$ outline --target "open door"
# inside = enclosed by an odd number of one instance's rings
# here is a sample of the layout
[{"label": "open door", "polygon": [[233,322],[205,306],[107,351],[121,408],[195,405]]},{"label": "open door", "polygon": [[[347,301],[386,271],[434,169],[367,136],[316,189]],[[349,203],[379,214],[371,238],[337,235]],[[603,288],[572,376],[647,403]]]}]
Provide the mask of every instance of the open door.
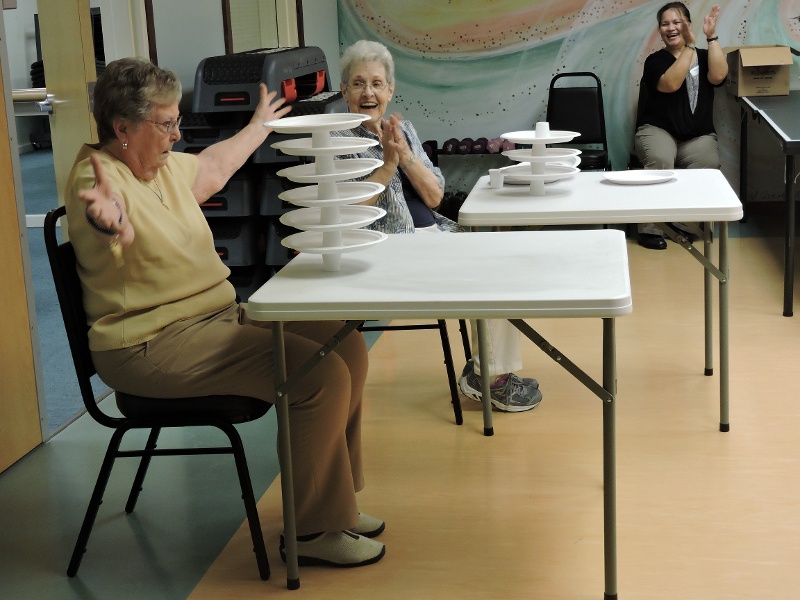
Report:
[{"label": "open door", "polygon": [[95,57],[91,25],[90,0],[38,0],[39,20],[42,56],[46,77],[48,94],[52,95],[50,123],[56,186],[59,198],[59,205],[63,204],[64,188],[75,157],[83,143],[97,141],[96,127],[90,109],[90,98],[89,87],[96,79]]},{"label": "open door", "polygon": [[[7,51],[4,38],[0,43],[0,65],[2,69],[0,80],[0,181],[0,276],[3,282],[3,292],[0,296],[0,416],[0,473],[42,442],[42,432],[39,408],[31,310],[33,301],[24,266],[27,261],[27,240],[24,229],[24,213],[11,92],[5,85],[10,80]],[[0,31],[4,31],[2,15],[0,10]]]}]

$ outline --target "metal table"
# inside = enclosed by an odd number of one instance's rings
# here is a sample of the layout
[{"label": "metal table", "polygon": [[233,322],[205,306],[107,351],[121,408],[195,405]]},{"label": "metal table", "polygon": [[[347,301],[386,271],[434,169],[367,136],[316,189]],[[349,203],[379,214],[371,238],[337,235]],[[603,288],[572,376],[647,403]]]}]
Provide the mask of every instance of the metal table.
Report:
[{"label": "metal table", "polygon": [[[704,268],[705,330],[705,375],[713,375],[712,277],[719,279],[720,423],[720,431],[729,431],[728,279],[729,275],[727,222],[742,218],[742,206],[737,196],[720,171],[708,169],[674,170],[674,177],[667,182],[649,185],[621,185],[609,182],[602,172],[579,172],[569,179],[546,185],[545,196],[532,196],[527,185],[507,185],[496,189],[489,187],[489,176],[483,176],[477,182],[460,209],[459,223],[469,227],[551,225],[658,223],[667,235],[684,247]],[[704,240],[704,252],[700,253],[691,243],[668,226],[668,222],[705,223],[703,231],[697,230]],[[719,267],[713,264],[711,250],[714,221],[719,223]]]},{"label": "metal table", "polygon": [[[340,272],[324,272],[319,256],[300,254],[249,298],[247,312],[251,319],[272,322],[276,357],[276,395],[287,563],[287,585],[291,589],[299,588],[287,397],[295,383],[364,320],[469,318],[479,320],[479,336],[486,336],[485,319],[505,318],[602,400],[603,424],[605,599],[617,599],[616,561],[615,420],[616,373],[615,318],[632,312],[626,241],[620,230],[580,231],[483,233],[432,236],[396,235],[359,253],[344,254]],[[528,318],[601,318],[603,322],[603,383],[597,383],[525,322]],[[320,320],[345,320],[342,329],[302,368],[286,377],[283,355],[283,321]],[[484,378],[483,401],[484,432],[489,436],[493,432],[488,378]],[[504,280],[514,275],[515,286],[495,286],[488,283],[496,278]]]},{"label": "metal table", "polygon": [[794,258],[795,220],[795,207],[794,196],[796,172],[795,156],[800,153],[800,121],[797,117],[800,112],[800,91],[790,91],[788,96],[744,97],[739,98],[742,105],[741,112],[740,163],[740,196],[746,205],[748,190],[747,164],[748,150],[748,112],[756,123],[763,124],[777,137],[785,158],[784,175],[785,229],[784,276],[784,298],[783,315],[788,317],[793,316]]}]

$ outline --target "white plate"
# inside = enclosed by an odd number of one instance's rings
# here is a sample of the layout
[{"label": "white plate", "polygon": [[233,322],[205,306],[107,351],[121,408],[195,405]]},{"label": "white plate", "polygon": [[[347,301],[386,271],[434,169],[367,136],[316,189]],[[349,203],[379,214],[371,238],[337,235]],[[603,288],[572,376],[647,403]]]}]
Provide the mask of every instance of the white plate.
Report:
[{"label": "white plate", "polygon": [[668,181],[674,177],[674,172],[661,170],[629,170],[627,171],[607,172],[603,173],[603,177],[609,181],[614,183],[626,185],[643,185],[660,183]]},{"label": "white plate", "polygon": [[325,181],[341,181],[355,178],[369,174],[384,163],[380,159],[359,158],[355,159],[342,159],[333,161],[334,173],[317,173],[316,163],[309,163],[285,168],[278,171],[277,175],[299,183],[313,183]]},{"label": "white plate", "polygon": [[[529,161],[534,160],[538,162],[558,162],[565,161],[571,164],[576,157],[581,154],[581,150],[569,148],[560,148],[544,148],[544,152],[540,154],[533,154],[534,149],[517,149],[504,151],[502,154],[513,160],[524,161]],[[577,166],[577,162],[576,164],[572,166]]]},{"label": "white plate", "polygon": [[330,231],[358,229],[372,223],[385,215],[386,211],[381,208],[373,206],[343,206],[339,210],[340,223],[321,224],[321,208],[304,208],[291,211],[284,214],[280,217],[280,223],[305,231]]},{"label": "white plate", "polygon": [[550,131],[549,136],[543,137],[537,137],[534,130],[526,130],[524,131],[518,131],[503,133],[500,137],[514,143],[523,144],[539,144],[543,143],[547,144],[564,143],[569,141],[576,137],[580,136],[579,132],[559,130],[554,130]]},{"label": "white plate", "polygon": [[328,246],[323,243],[323,232],[309,231],[289,235],[281,240],[281,244],[285,247],[312,254],[333,254],[354,252],[380,242],[388,238],[387,234],[378,231],[359,229],[341,232],[342,246]]},{"label": "white plate", "polygon": [[322,147],[313,147],[313,138],[304,138],[280,141],[272,144],[272,148],[279,150],[289,155],[298,156],[311,156],[332,155],[355,154],[362,152],[368,148],[377,145],[378,141],[367,138],[353,137],[330,137],[330,146]]},{"label": "white plate", "polygon": [[382,192],[386,188],[381,184],[373,182],[363,181],[359,182],[336,182],[337,197],[319,199],[319,186],[305,186],[283,191],[279,195],[279,199],[298,206],[311,207],[324,207],[353,204],[366,200]]},{"label": "white plate", "polygon": [[328,114],[304,115],[284,118],[266,122],[263,126],[268,127],[279,133],[308,133],[352,129],[371,117],[358,113],[326,113]]},{"label": "white plate", "polygon": [[504,179],[503,177],[504,184],[513,185],[524,185],[536,180],[542,180],[546,183],[551,183],[568,177],[580,171],[578,168],[565,165],[547,163],[545,167],[546,171],[544,174],[531,174],[530,163],[520,163],[522,164],[503,169]]}]

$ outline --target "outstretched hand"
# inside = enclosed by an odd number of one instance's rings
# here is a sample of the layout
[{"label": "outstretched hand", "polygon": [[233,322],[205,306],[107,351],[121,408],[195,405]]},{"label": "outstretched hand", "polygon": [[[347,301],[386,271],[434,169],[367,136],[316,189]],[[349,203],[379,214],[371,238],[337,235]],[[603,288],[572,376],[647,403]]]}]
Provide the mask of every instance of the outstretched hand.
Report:
[{"label": "outstretched hand", "polygon": [[90,159],[95,176],[95,186],[89,189],[81,190],[77,195],[85,204],[86,215],[99,227],[112,233],[108,234],[102,233],[95,228],[92,229],[98,238],[106,242],[115,241],[123,247],[128,247],[133,242],[135,235],[134,229],[127,217],[125,202],[119,193],[115,193],[105,175],[101,162],[96,154],[91,154]]},{"label": "outstretched hand", "polygon": [[259,103],[255,110],[252,120],[252,122],[261,124],[265,126],[268,133],[272,133],[272,128],[266,127],[265,123],[281,118],[291,110],[291,106],[284,106],[285,102],[285,98],[281,97],[276,99],[277,91],[270,92],[263,82],[259,84],[260,96]]}]

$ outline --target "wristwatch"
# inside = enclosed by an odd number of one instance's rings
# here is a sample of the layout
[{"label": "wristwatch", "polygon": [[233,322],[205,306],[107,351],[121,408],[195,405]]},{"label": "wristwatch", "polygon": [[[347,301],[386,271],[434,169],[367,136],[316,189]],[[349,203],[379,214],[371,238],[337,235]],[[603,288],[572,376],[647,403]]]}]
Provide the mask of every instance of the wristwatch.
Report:
[{"label": "wristwatch", "polygon": [[707,38],[707,43],[712,43],[710,42],[718,41],[719,37],[717,36],[713,37]]}]

